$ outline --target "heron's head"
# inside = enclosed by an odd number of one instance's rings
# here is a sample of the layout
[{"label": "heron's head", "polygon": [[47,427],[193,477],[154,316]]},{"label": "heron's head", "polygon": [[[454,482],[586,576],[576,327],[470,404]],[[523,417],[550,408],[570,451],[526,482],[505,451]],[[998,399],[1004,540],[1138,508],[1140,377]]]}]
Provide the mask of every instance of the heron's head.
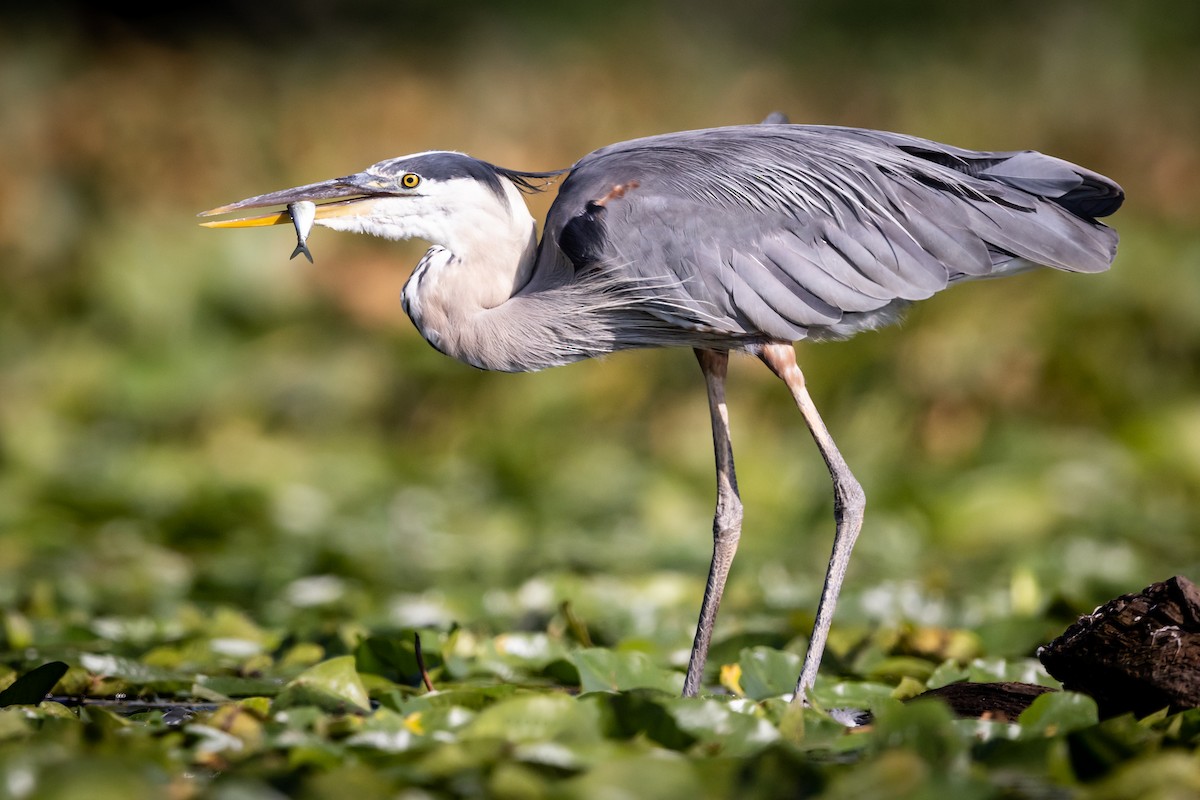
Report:
[{"label": "heron's head", "polygon": [[[252,197],[203,212],[202,217],[308,201],[316,204],[314,224],[337,230],[365,233],[395,240],[418,238],[457,251],[464,238],[494,237],[510,231],[526,237],[533,223],[517,188],[531,188],[529,178],[551,175],[509,171],[457,152],[434,151],[385,160],[352,175]],[[260,226],[291,223],[291,216],[285,209],[261,215],[203,222],[206,227],[224,228]]]}]

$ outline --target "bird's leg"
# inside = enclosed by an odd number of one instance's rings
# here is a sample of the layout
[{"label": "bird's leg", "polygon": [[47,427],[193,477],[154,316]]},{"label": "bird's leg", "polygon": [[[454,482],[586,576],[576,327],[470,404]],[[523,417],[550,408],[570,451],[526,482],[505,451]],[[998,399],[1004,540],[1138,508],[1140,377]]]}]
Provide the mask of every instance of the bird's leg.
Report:
[{"label": "bird's leg", "polygon": [[684,696],[694,696],[698,693],[720,601],[740,536],[743,514],[737,486],[724,390],[728,361],[728,352],[696,348],[695,352],[705,378],[712,424],[716,466],[717,499],[713,525],[713,555],[683,691]]},{"label": "bird's leg", "polygon": [[830,472],[833,484],[836,527],[832,552],[819,603],[811,638],[792,702],[806,704],[806,693],[814,684],[829,632],[834,611],[854,543],[861,529],[865,507],[865,494],[860,484],[850,471],[823,422],[805,386],[804,376],[796,362],[792,344],[775,343],[764,346],[758,355],[788,387]]}]

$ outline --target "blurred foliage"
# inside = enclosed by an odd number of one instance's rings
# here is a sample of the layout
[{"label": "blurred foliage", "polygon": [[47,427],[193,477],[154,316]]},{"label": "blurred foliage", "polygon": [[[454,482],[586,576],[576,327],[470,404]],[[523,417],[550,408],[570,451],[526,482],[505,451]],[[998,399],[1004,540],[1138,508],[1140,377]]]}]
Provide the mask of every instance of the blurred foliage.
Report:
[{"label": "blurred foliage", "polygon": [[[216,1],[194,10],[53,3],[0,11],[0,639],[10,680],[49,659],[71,665],[59,692],[201,697],[215,707],[183,722],[50,705],[0,714],[1,796],[119,796],[325,796],[333,785],[374,797],[411,785],[439,794],[594,795],[598,786],[640,788],[651,765],[659,794],[774,796],[782,785],[829,796],[993,796],[1084,784],[1092,797],[1173,796],[1171,786],[1195,787],[1195,719],[1069,725],[1048,738],[971,733],[933,708],[897,709],[865,737],[806,714],[802,744],[788,739],[777,699],[803,650],[832,529],[827,476],[785,391],[752,360],[733,363],[730,404],[747,523],[717,632],[708,685],[745,696],[682,703],[665,696],[686,656],[707,565],[713,487],[708,417],[698,372],[688,352],[630,353],[532,375],[482,374],[434,353],[403,318],[397,295],[423,248],[316,232],[316,266],[289,261],[291,230],[212,232],[195,227],[196,212],[243,196],[347,173],[386,157],[433,148],[458,149],[517,168],[555,169],[610,141],[678,129],[754,121],[778,108],[797,121],[882,127],[982,149],[1035,148],[1085,164],[1122,182],[1130,199],[1113,221],[1123,240],[1114,270],[1098,277],[1042,272],[954,289],[914,308],[903,325],[842,343],[798,346],[812,393],[869,495],[868,519],[839,611],[819,700],[879,707],[904,679],[934,686],[955,676],[1049,679],[1029,667],[1032,651],[1096,604],[1175,574],[1200,576],[1200,191],[1200,5],[1183,2],[815,2],[403,3],[297,1],[282,7]],[[447,700],[416,697],[404,630],[422,629]],[[299,675],[352,654],[361,674],[321,701],[313,688],[350,663]],[[378,707],[367,717],[330,709],[361,703],[365,691]],[[585,688],[577,703],[547,688]],[[531,732],[505,739],[515,718]],[[530,198],[540,215],[553,195]]]},{"label": "blurred foliage", "polygon": [[[67,671],[57,694],[42,702],[0,707],[0,791],[6,797],[323,797],[354,792],[355,796],[474,797],[945,797],[1190,797],[1200,786],[1194,751],[1200,740],[1200,711],[1100,720],[1091,697],[1060,691],[1042,695],[1014,722],[956,719],[936,700],[898,701],[893,690],[858,679],[818,681],[815,701],[871,710],[869,724],[846,728],[823,710],[792,708],[787,701],[795,664],[774,673],[780,687],[752,698],[739,691],[702,698],[679,698],[682,672],[653,666],[643,652],[565,646],[544,635],[521,643],[481,640],[464,632],[394,630],[373,636],[374,648],[400,650],[418,634],[443,661],[432,670],[433,692],[385,677],[390,665],[358,655],[337,655],[303,668],[288,651],[275,659],[253,652],[257,639],[221,639],[195,627],[157,653],[180,645],[199,657],[186,669],[153,668],[118,656],[85,658],[86,670],[51,661],[19,678],[12,690],[53,666]],[[728,668],[749,674],[768,662],[785,663],[780,650],[746,648]],[[600,671],[609,675],[598,685],[589,685]],[[235,641],[245,649],[232,662]]]}]

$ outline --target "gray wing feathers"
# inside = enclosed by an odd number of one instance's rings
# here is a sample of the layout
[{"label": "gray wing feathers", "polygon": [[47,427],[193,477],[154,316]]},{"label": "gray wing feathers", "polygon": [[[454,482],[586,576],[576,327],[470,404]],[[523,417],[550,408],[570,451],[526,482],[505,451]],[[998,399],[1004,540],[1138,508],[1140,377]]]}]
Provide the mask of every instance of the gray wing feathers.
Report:
[{"label": "gray wing feathers", "polygon": [[738,295],[746,286],[788,326],[827,325],[837,322],[842,316],[838,306],[822,299],[820,295],[798,280],[767,253],[757,256],[736,251],[730,258],[730,269],[726,271],[735,289],[734,302],[742,312],[754,317],[750,309],[758,306],[751,298]]},{"label": "gray wing feathers", "polygon": [[[880,221],[878,225],[860,224],[848,229],[826,223],[820,226],[821,238],[814,245],[829,273],[852,285],[861,285],[863,291],[880,300],[914,300],[925,299],[946,286],[946,271],[919,243],[912,233],[886,221]],[[891,228],[892,236],[888,237],[882,231]],[[860,276],[867,284],[858,283]]]},{"label": "gray wing feathers", "polygon": [[1099,174],[1063,160],[1034,151],[1022,151],[1014,154],[979,172],[980,177],[993,179],[1034,195],[1053,199],[1074,214],[1093,218],[1107,215],[1116,211],[1123,199],[1123,193],[1110,180]]},{"label": "gray wing feathers", "polygon": [[[745,257],[735,254],[734,263],[723,274],[734,308],[756,329],[774,337],[791,341],[806,338],[807,328],[801,318],[811,317],[806,307],[796,298],[787,299],[784,293],[776,291],[778,286],[761,268],[761,264],[747,264]],[[791,313],[793,305],[799,313],[795,315]]]},{"label": "gray wing feathers", "polygon": [[[970,151],[902,135],[854,129],[774,124],[679,133],[622,143],[595,152],[574,165],[547,220],[546,233],[579,268],[597,268],[638,281],[657,280],[668,307],[646,309],[676,324],[796,341],[815,328],[842,334],[873,325],[873,315],[893,315],[898,305],[928,297],[955,281],[1007,273],[1039,264],[1069,271],[1095,272],[1107,269],[1115,253],[1117,234],[1091,217],[1114,211],[1123,197],[1120,187],[1102,176],[1062,160],[1031,151],[1009,153]],[[618,184],[630,188],[610,195]]]},{"label": "gray wing feathers", "polygon": [[980,171],[979,176],[993,179],[1034,195],[1055,198],[1062,197],[1081,185],[1082,179],[1070,163],[1032,151],[1027,151],[1016,154]]},{"label": "gray wing feathers", "polygon": [[1110,179],[1093,171],[1067,161],[1035,151],[974,151],[902,134],[881,131],[847,128],[828,128],[837,135],[895,148],[923,159],[949,167],[964,174],[999,182],[1033,195],[1051,199],[1074,214],[1090,220],[1117,212],[1124,199],[1124,193],[1121,187]]}]

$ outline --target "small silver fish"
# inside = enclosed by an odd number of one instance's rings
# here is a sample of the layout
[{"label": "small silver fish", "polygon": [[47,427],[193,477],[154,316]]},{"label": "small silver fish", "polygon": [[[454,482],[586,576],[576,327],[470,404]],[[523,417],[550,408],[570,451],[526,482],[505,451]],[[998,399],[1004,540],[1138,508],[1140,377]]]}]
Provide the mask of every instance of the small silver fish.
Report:
[{"label": "small silver fish", "polygon": [[299,201],[288,205],[287,207],[292,219],[297,236],[297,245],[290,257],[291,260],[301,253],[312,263],[313,257],[306,243],[309,234],[313,226],[315,218],[315,204],[310,201]]}]

